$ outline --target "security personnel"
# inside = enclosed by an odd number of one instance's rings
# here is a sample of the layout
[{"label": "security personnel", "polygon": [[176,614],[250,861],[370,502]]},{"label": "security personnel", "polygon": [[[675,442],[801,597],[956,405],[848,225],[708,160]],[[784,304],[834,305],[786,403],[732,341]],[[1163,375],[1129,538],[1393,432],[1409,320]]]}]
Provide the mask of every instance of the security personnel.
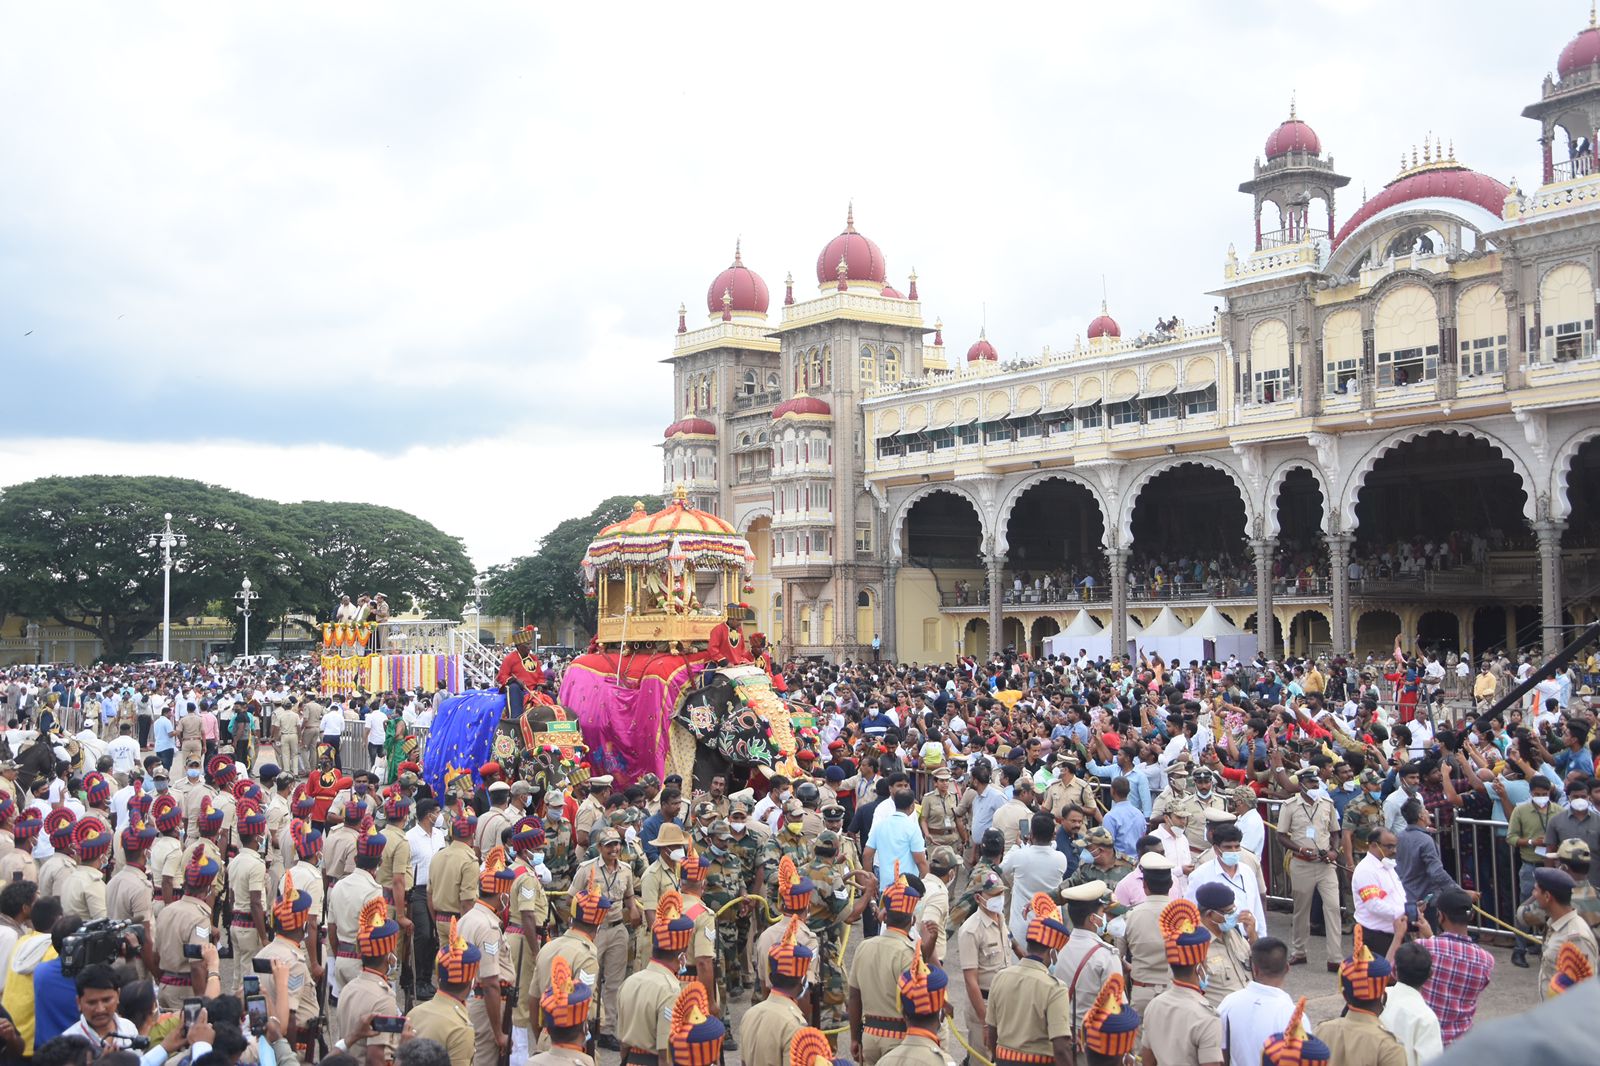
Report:
[{"label": "security personnel", "polygon": [[342,822],[328,831],[325,837],[321,861],[325,886],[329,888],[353,870],[356,845],[361,828],[369,810],[364,802],[352,801],[344,805]]},{"label": "security personnel", "polygon": [[1331,1062],[1337,1064],[1359,1064],[1363,1066],[1406,1066],[1408,1059],[1406,1048],[1379,1022],[1388,986],[1393,979],[1393,968],[1387,958],[1373,955],[1363,942],[1360,925],[1355,928],[1354,952],[1340,967],[1341,988],[1347,1009],[1342,1015],[1318,1024],[1316,1036],[1329,1048]]},{"label": "security personnel", "polygon": [[385,829],[386,844],[375,875],[387,903],[389,917],[393,918],[400,929],[400,936],[395,955],[401,960],[401,980],[404,987],[414,987],[414,976],[410,971],[411,942],[414,925],[409,915],[408,899],[413,880],[410,843],[404,829],[412,806],[409,798],[396,794],[384,800]]},{"label": "security personnel", "polygon": [[1541,868],[1536,870],[1533,897],[1547,913],[1547,932],[1544,939],[1539,977],[1539,995],[1547,999],[1561,947],[1570,942],[1595,967],[1598,954],[1595,935],[1578,911],[1572,907],[1574,880],[1566,870],[1558,868]]},{"label": "security personnel", "polygon": [[1345,866],[1353,870],[1357,861],[1354,850],[1356,842],[1365,840],[1368,831],[1385,823],[1382,806],[1381,789],[1383,778],[1374,770],[1365,768],[1357,779],[1361,792],[1346,805],[1341,822],[1341,848]]},{"label": "security personnel", "polygon": [[76,865],[72,842],[77,819],[72,810],[66,807],[59,807],[51,810],[45,815],[43,828],[54,851],[39,862],[37,884],[39,896],[60,896],[60,886],[70,868]]},{"label": "security personnel", "polygon": [[1096,881],[1105,883],[1113,891],[1118,883],[1134,869],[1129,858],[1116,852],[1114,838],[1104,826],[1096,826],[1086,830],[1075,844],[1090,854],[1090,861],[1081,862],[1064,886],[1070,887]]},{"label": "security personnel", "polygon": [[844,828],[845,808],[836,803],[823,808],[825,832],[833,832],[839,839],[839,857],[850,870],[859,870],[863,867],[860,850],[855,839],[847,834]]},{"label": "security personnel", "polygon": [[[1201,885],[1195,892],[1194,899],[1200,911],[1203,924],[1211,936],[1205,963],[1205,971],[1208,981],[1204,990],[1205,999],[1213,1010],[1219,1010],[1223,1000],[1231,993],[1243,989],[1251,980],[1250,946],[1239,926],[1242,915],[1251,914],[1239,907],[1233,888],[1224,883],[1213,881]],[[1253,929],[1253,915],[1246,928]]]},{"label": "security personnel", "polygon": [[[831,831],[824,831],[815,842],[813,862],[799,872],[812,881],[814,888],[807,924],[817,939],[820,961],[820,982],[816,990],[821,1015],[842,1010],[846,1000],[846,977],[843,969],[840,949],[846,930],[864,913],[875,892],[869,873],[849,868],[839,854],[841,838]],[[864,882],[865,887],[857,887],[856,881]],[[829,1020],[828,1028],[836,1024]]]},{"label": "security personnel", "polygon": [[511,785],[504,781],[494,781],[487,788],[489,807],[478,819],[473,842],[475,850],[481,855],[486,855],[491,848],[500,844],[502,831],[513,824],[510,800]]},{"label": "security personnel", "polygon": [[748,892],[746,875],[739,853],[734,849],[731,828],[727,822],[717,819],[709,827],[709,849],[700,855],[707,865],[705,880],[702,889],[704,905],[715,915],[718,977],[722,993],[719,1001],[724,1004],[745,992],[745,973],[750,968],[747,963],[754,903],[749,901],[724,911],[725,907]]},{"label": "security personnel", "polygon": [[661,896],[668,892],[677,893],[680,867],[690,841],[680,825],[674,822],[665,822],[650,844],[657,849],[658,859],[647,866],[640,881],[639,894],[644,916],[643,925],[648,935],[653,936],[656,909]]},{"label": "security personnel", "polygon": [[315,917],[308,927],[303,941],[311,973],[319,982],[325,970],[321,926],[326,920],[326,894],[320,870],[316,864],[322,845],[322,834],[305,821],[295,818],[291,823],[291,832],[297,861],[286,874],[287,882],[298,892],[305,892],[311,900],[311,914]]},{"label": "security personnel", "polygon": [[[613,906],[612,901],[601,893],[592,874],[581,887],[574,885],[575,894],[571,897],[572,913],[571,925],[564,933],[543,945],[537,956],[535,989],[548,989],[557,962],[570,969],[576,981],[586,986],[596,979],[599,968],[598,956],[595,945],[596,932]],[[538,1047],[542,1049],[550,1047],[550,1038],[540,1011],[530,1010]]]},{"label": "security personnel", "polygon": [[76,916],[86,922],[106,917],[106,884],[101,868],[111,848],[111,833],[103,821],[92,815],[88,815],[73,826],[73,847],[77,855],[60,880],[60,894],[64,914]]},{"label": "security personnel", "polygon": [[513,829],[511,845],[515,851],[514,870],[516,878],[512,883],[504,941],[507,953],[505,964],[514,975],[511,1054],[514,1061],[523,1062],[529,1053],[532,1003],[536,995],[537,958],[542,942],[542,932],[550,920],[550,902],[540,878],[542,852],[545,839],[539,820],[529,817],[521,820]]},{"label": "security personnel", "polygon": [[251,961],[268,938],[267,917],[269,908],[266,864],[259,851],[260,841],[266,830],[266,814],[253,800],[239,800],[236,810],[240,847],[238,852],[226,866],[226,875],[232,912],[228,917],[234,958],[223,960],[223,991],[230,994],[242,984],[242,976],[251,972]]},{"label": "security personnel", "polygon": [[356,943],[362,966],[358,974],[341,990],[334,1027],[341,1033],[346,1052],[354,1057],[357,1063],[368,1062],[368,1047],[382,1047],[389,1056],[399,1041],[399,1034],[376,1032],[360,1039],[352,1038],[369,1016],[393,1017],[403,1014],[390,984],[388,975],[399,945],[400,929],[383,898],[373,898],[364,905],[359,917]]},{"label": "security personnel", "polygon": [[[967,1043],[976,1048],[985,1046],[984,1030],[987,1024],[987,1003],[995,979],[1015,957],[1006,923],[1005,897],[1006,885],[998,873],[989,872],[974,886],[978,907],[959,927],[956,937],[957,972],[961,973],[962,983],[954,998],[956,1024],[964,1031]],[[978,989],[978,999],[974,1003],[971,994],[973,984]]]},{"label": "security personnel", "polygon": [[[120,835],[125,859],[123,867],[114,873],[105,887],[106,917],[113,921],[128,921],[136,923],[146,930],[153,930],[153,890],[145,865],[147,850],[156,838],[156,828],[142,818],[132,818]],[[153,957],[153,946],[150,936],[145,936],[145,957],[140,960],[141,969],[148,970]]]},{"label": "security personnel", "polygon": [[965,889],[951,909],[951,920],[958,924],[963,923],[978,907],[978,886],[986,882],[989,874],[1004,878],[999,869],[1006,849],[1004,837],[1000,830],[992,828],[985,832],[978,846],[978,859],[970,871]]},{"label": "security personnel", "polygon": [[451,823],[451,839],[449,844],[432,857],[429,873],[430,903],[437,923],[442,927],[448,925],[451,919],[461,916],[476,901],[478,890],[478,858],[470,844],[477,825],[477,818],[470,813],[458,815]]},{"label": "security personnel", "polygon": [[584,1051],[584,1038],[589,1023],[593,997],[589,984],[580,981],[565,960],[559,958],[554,961],[550,985],[543,993],[539,1006],[546,1023],[550,1047],[529,1059],[529,1066],[594,1066],[595,1060]]},{"label": "security personnel", "polygon": [[847,1000],[853,1060],[862,1066],[872,1066],[904,1036],[905,1026],[897,1001],[897,976],[909,968],[918,946],[909,938],[914,914],[923,893],[920,880],[897,872],[896,880],[882,893],[882,908],[886,925],[879,935],[865,939],[855,953],[849,976]]},{"label": "security personnel", "polygon": [[[799,873],[792,860],[786,856],[779,865],[777,892],[779,903],[779,920],[769,927],[757,938],[754,953],[756,959],[765,958],[787,933],[790,917],[798,917],[803,924],[798,929],[797,941],[809,948],[812,954],[812,966],[806,976],[814,988],[817,977],[817,962],[820,951],[820,943],[814,931],[805,922],[810,909],[815,887],[812,881]],[[759,970],[756,975],[756,989],[764,996],[769,985]],[[817,1020],[809,1004],[802,1004],[802,1009],[813,1023]]]},{"label": "security personnel", "polygon": [[509,1037],[503,1028],[502,986],[514,976],[504,965],[503,928],[500,915],[516,874],[507,867],[503,846],[496,844],[486,854],[479,878],[479,894],[474,906],[459,920],[457,930],[462,939],[479,948],[481,957],[476,994],[468,1001],[468,1015],[474,1027],[474,1066],[492,1066],[509,1051]]},{"label": "security personnel", "polygon": [[620,833],[607,826],[595,835],[601,854],[579,867],[574,879],[580,882],[592,880],[604,896],[613,902],[598,930],[594,942],[599,961],[598,990],[603,1010],[597,1046],[614,1051],[621,1047],[615,1035],[620,987],[627,974],[629,939],[628,928],[639,921],[636,888],[631,868],[620,861],[622,842]]},{"label": "security personnel", "polygon": [[453,919],[444,927],[440,952],[436,960],[437,992],[432,998],[416,1005],[408,1014],[410,1027],[418,1038],[433,1040],[446,1048],[452,1066],[472,1066],[474,1058],[474,1029],[465,1003],[477,983],[482,951],[461,938],[457,929],[458,921]]},{"label": "security personnel", "polygon": [[1279,839],[1288,855],[1288,866],[1293,902],[1291,962],[1305,962],[1313,896],[1320,893],[1324,915],[1328,970],[1339,971],[1341,954],[1341,926],[1339,910],[1339,884],[1335,866],[1337,855],[1335,841],[1340,831],[1337,811],[1332,801],[1313,794],[1321,782],[1315,768],[1306,768],[1298,774],[1299,794],[1283,803],[1276,829]]},{"label": "security personnel", "polygon": [[[1164,905],[1158,921],[1165,941],[1165,952],[1171,975],[1170,985],[1151,1001],[1144,1015],[1146,1052],[1151,1060],[1164,1066],[1198,1066],[1223,1062],[1221,1022],[1200,989],[1200,970],[1205,962],[1212,934],[1201,924],[1198,908],[1190,899],[1176,899]],[[1366,1063],[1369,1059],[1340,1059],[1338,1063]]]},{"label": "security personnel", "polygon": [[380,861],[387,841],[384,835],[372,830],[357,840],[355,860],[356,868],[336,883],[329,891],[327,898],[328,930],[334,957],[334,992],[355,978],[361,967],[356,941],[362,909],[370,899],[382,897],[381,888],[373,875]]},{"label": "security personnel", "polygon": [[[547,888],[553,893],[565,893],[571,885],[571,879],[578,861],[575,849],[575,829],[573,821],[565,816],[564,796],[559,792],[548,792],[544,799],[543,826],[546,838],[545,865],[552,877]],[[565,915],[565,896],[556,896],[553,901],[560,912]]]},{"label": "security personnel", "polygon": [[942,845],[957,849],[961,844],[956,815],[956,797],[952,794],[951,775],[949,768],[942,767],[933,772],[934,790],[921,798],[921,817],[924,834],[929,849]]},{"label": "security personnel", "polygon": [[1142,871],[1147,892],[1146,898],[1127,912],[1124,938],[1123,957],[1132,986],[1130,998],[1136,1010],[1145,1016],[1147,1005],[1170,984],[1170,975],[1164,934],[1159,922],[1160,915],[1169,902],[1174,876],[1174,863],[1159,851],[1151,851],[1140,857],[1139,867]]},{"label": "security personnel", "polygon": [[941,1046],[939,1032],[945,1010],[948,978],[943,968],[926,965],[920,953],[913,957],[911,966],[899,976],[897,987],[906,1028],[905,1037],[879,1061],[886,1066],[949,1066]]},{"label": "security personnel", "polygon": [[283,1021],[285,1033],[292,1043],[310,1042],[308,1031],[320,1024],[320,1009],[304,943],[312,916],[312,898],[309,893],[296,888],[292,879],[285,878],[273,908],[274,939],[257,951],[256,959],[287,961],[290,965],[288,980],[289,1004],[281,1005],[270,1001],[273,994],[270,981],[261,985],[269,999],[269,1014]]},{"label": "security personnel", "polygon": [[760,884],[769,903],[776,905],[776,879],[779,863],[783,857],[788,856],[793,860],[797,868],[802,868],[811,862],[811,846],[805,835],[798,801],[792,801],[785,809],[780,827],[763,846],[760,853]]},{"label": "security personnel", "polygon": [[[718,963],[717,918],[702,896],[709,874],[709,864],[691,848],[687,852],[680,869],[680,888],[683,899],[684,914],[695,924],[689,948],[686,952],[680,982],[687,984],[699,983],[704,987],[708,1005],[716,1005],[719,984]],[[731,1036],[726,1039],[726,1046],[734,1051],[738,1046]],[[730,1013],[728,1004],[725,998],[721,1004],[721,1013]]]},{"label": "security personnel", "polygon": [[1079,806],[1089,813],[1090,821],[1098,821],[1099,807],[1093,788],[1088,781],[1078,776],[1077,772],[1081,764],[1078,756],[1069,752],[1058,754],[1056,759],[1057,779],[1046,788],[1042,802],[1042,809],[1054,818],[1059,818],[1063,808],[1072,805]]},{"label": "security personnel", "polygon": [[1071,1022],[1074,1039],[1081,1043],[1084,1023],[1107,980],[1114,973],[1121,975],[1120,961],[1115,952],[1101,937],[1106,923],[1105,907],[1110,897],[1110,889],[1103,881],[1090,881],[1062,891],[1072,931],[1067,943],[1060,953],[1053,972],[1068,990]]},{"label": "security personnel", "polygon": [[1030,906],[1024,958],[998,975],[992,984],[984,1042],[996,1066],[1026,1066],[1072,1060],[1072,1037],[1066,988],[1049,971],[1057,953],[1066,945],[1070,934],[1056,903],[1045,893],[1036,894]]},{"label": "security personnel", "polygon": [[588,779],[588,795],[579,806],[574,821],[574,846],[580,851],[585,851],[589,845],[591,836],[605,826],[605,807],[613,782],[612,775],[600,775]]},{"label": "security personnel", "polygon": [[[1140,1015],[1125,1000],[1123,979],[1121,973],[1113,973],[1102,987],[1082,1024],[1082,1049],[1086,1052],[1088,1066],[1107,1066],[1130,1061],[1134,1055],[1141,1021]],[[1302,1062],[1274,1062],[1270,1066],[1313,1066],[1314,1060],[1308,1058]]]},{"label": "security personnel", "polygon": [[203,996],[209,976],[202,961],[187,959],[183,948],[189,944],[216,943],[217,932],[211,923],[211,896],[220,867],[198,844],[191,852],[184,872],[184,894],[166,906],[157,918],[153,934],[160,980],[159,1005],[164,1010],[179,1010],[185,997]]},{"label": "security personnel", "polygon": [[[790,1040],[807,1025],[804,1011],[799,1001],[801,988],[814,963],[812,950],[799,940],[802,924],[796,916],[783,925],[782,939],[766,955],[767,976],[771,990],[769,996],[746,1011],[740,1023],[739,1042],[741,1061],[749,1066],[790,1066]],[[895,999],[892,985],[882,998],[887,1002]],[[862,952],[885,937],[864,941]],[[909,942],[904,940],[906,956],[914,955]],[[855,962],[861,963],[859,951]]]},{"label": "security personnel", "polygon": [[627,978],[621,989],[618,1037],[622,1047],[622,1062],[631,1066],[662,1066],[670,1062],[672,1013],[682,987],[677,976],[683,954],[688,949],[695,924],[682,914],[682,899],[674,888],[668,888],[657,897],[651,910],[654,916],[651,932],[651,958],[643,968]]},{"label": "security personnel", "polygon": [[1228,793],[1217,788],[1217,774],[1211,769],[1202,765],[1193,772],[1194,790],[1191,795],[1194,802],[1193,806],[1197,813],[1192,814],[1185,830],[1191,849],[1197,852],[1207,847],[1206,830],[1208,812],[1226,812],[1228,808]]}]

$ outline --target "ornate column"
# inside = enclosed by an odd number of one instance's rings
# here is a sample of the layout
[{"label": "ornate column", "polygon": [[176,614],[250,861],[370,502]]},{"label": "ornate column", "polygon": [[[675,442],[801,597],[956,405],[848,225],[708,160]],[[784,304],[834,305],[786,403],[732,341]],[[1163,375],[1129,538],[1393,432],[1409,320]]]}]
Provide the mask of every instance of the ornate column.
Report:
[{"label": "ornate column", "polygon": [[1542,619],[1542,639],[1545,657],[1555,654],[1564,644],[1563,612],[1561,578],[1561,538],[1566,523],[1546,519],[1535,523],[1539,554]]},{"label": "ornate column", "polygon": [[1251,540],[1251,547],[1255,554],[1256,572],[1257,626],[1258,652],[1273,658],[1281,656],[1283,649],[1273,645],[1273,606],[1271,564],[1276,541],[1271,538]]},{"label": "ornate column", "polygon": [[1130,553],[1128,549],[1111,548],[1106,551],[1109,568],[1109,579],[1111,587],[1111,650],[1113,657],[1125,654],[1128,640],[1126,567]]},{"label": "ornate column", "polygon": [[1349,534],[1336,533],[1327,535],[1325,539],[1329,551],[1330,569],[1329,579],[1332,621],[1330,629],[1334,655],[1348,655],[1352,650],[1351,641],[1348,568],[1354,537]]},{"label": "ornate column", "polygon": [[999,654],[1003,647],[1002,630],[1003,613],[1002,611],[1004,590],[1002,586],[1004,564],[1006,560],[1004,555],[992,554],[987,559],[989,591],[988,610],[989,636],[989,647],[987,653],[991,658]]},{"label": "ornate column", "polygon": [[882,603],[882,628],[883,658],[898,661],[897,643],[897,624],[896,589],[899,560],[891,556],[885,569]]}]

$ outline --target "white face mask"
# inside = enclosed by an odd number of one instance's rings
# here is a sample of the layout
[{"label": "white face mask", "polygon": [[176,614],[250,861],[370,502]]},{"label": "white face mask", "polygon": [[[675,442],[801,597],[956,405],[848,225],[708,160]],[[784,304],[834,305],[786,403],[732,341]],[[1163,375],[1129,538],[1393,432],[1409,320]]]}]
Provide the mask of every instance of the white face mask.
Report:
[{"label": "white face mask", "polygon": [[669,852],[668,855],[669,860],[676,862],[680,862],[684,860],[686,856],[686,849],[679,848]]},{"label": "white face mask", "polygon": [[1536,807],[1542,809],[1548,806],[1551,798],[1547,795],[1535,795],[1531,797],[1532,804]]},{"label": "white face mask", "polygon": [[983,904],[986,909],[992,913],[1001,913],[1004,907],[1004,896],[984,897]]},{"label": "white face mask", "polygon": [[536,851],[531,854],[531,860],[535,866],[543,864],[545,857],[545,853],[541,851]]},{"label": "white face mask", "polygon": [[1571,800],[1569,807],[1573,812],[1580,813],[1584,813],[1588,811],[1590,807],[1590,801],[1586,798],[1576,798]]}]

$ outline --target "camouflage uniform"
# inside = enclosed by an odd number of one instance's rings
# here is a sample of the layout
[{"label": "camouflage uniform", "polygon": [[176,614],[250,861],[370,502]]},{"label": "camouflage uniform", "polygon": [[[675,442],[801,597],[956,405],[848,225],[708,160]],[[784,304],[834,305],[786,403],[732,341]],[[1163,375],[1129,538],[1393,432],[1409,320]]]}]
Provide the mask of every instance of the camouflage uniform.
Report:
[{"label": "camouflage uniform", "polygon": [[[744,976],[748,968],[744,963],[743,948],[748,941],[740,938],[740,930],[747,939],[750,927],[750,916],[739,917],[734,908],[716,918],[716,933],[718,952],[718,980],[724,1003],[744,990]],[[702,856],[710,865],[702,895],[705,905],[715,912],[745,894],[745,876],[742,864],[736,851],[725,846],[728,842],[727,837],[712,832],[713,843]],[[726,828],[719,821],[718,828]]]},{"label": "camouflage uniform", "polygon": [[571,878],[578,864],[574,849],[574,825],[558,812],[548,811],[542,823],[546,834],[545,865],[551,875],[551,882],[547,887],[550,897],[552,919],[564,927],[570,913],[566,894],[571,885]]},{"label": "camouflage uniform", "polygon": [[[1071,877],[1063,883],[1062,888],[1072,887],[1094,881],[1103,881],[1112,889],[1126,876],[1133,871],[1134,867],[1127,857],[1118,855],[1111,868],[1103,869],[1092,862],[1082,862]],[[1120,908],[1108,901],[1108,914],[1115,910],[1120,912]]]},{"label": "camouflage uniform", "polygon": [[[1600,930],[1600,892],[1584,878],[1574,877],[1575,883],[1571,899],[1571,906],[1584,920],[1592,930]],[[1544,909],[1531,897],[1519,906],[1516,919],[1524,927],[1536,933],[1544,929],[1549,918]]]},{"label": "camouflage uniform", "polygon": [[812,848],[803,834],[792,833],[785,824],[783,830],[769,838],[760,850],[759,861],[763,875],[764,894],[773,909],[773,913],[777,913],[777,882],[778,868],[782,858],[786,855],[792,859],[797,869],[804,869],[813,859]]},{"label": "camouflage uniform", "polygon": [[997,878],[1001,876],[998,862],[991,863],[986,859],[980,858],[970,872],[965,890],[951,907],[949,922],[947,929],[954,933],[978,908],[977,900],[979,889],[986,879],[986,874],[993,873]]},{"label": "camouflage uniform", "polygon": [[[845,1003],[846,975],[840,963],[840,947],[845,930],[841,920],[853,898],[848,878],[853,871],[841,857],[827,858],[819,855],[809,864],[801,869],[802,876],[810,878],[814,885],[811,907],[807,919],[808,928],[818,937],[821,955],[819,975],[820,1017],[822,1012],[839,1011]],[[833,843],[837,849],[839,837],[827,832],[818,837],[818,844]]]},{"label": "camouflage uniform", "polygon": [[1352,831],[1353,839],[1352,844],[1355,855],[1359,856],[1365,850],[1361,831],[1384,825],[1385,821],[1381,802],[1373,799],[1364,791],[1356,798],[1351,800],[1346,806],[1341,824],[1341,830]]}]

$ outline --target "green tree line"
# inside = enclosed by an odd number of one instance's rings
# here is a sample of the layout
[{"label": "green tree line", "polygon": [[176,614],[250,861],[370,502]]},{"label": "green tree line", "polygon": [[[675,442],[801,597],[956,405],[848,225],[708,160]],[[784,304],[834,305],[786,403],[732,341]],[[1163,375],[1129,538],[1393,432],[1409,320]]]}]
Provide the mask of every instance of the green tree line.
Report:
[{"label": "green tree line", "polygon": [[[149,534],[161,531],[164,513],[171,512],[174,531],[188,537],[172,579],[172,616],[200,614],[208,603],[230,603],[245,574],[258,594],[253,616],[264,622],[303,612],[326,620],[343,593],[384,592],[397,612],[416,604],[425,613],[457,617],[472,585],[475,572],[460,539],[405,511],[367,504],[336,502],[277,503],[192,480],[164,477],[45,477],[0,492],[0,613],[52,620],[100,638],[109,658],[125,658],[136,642],[155,631],[161,622],[163,578],[160,549],[149,545]],[[259,648],[271,627],[260,623],[251,630]]]}]

